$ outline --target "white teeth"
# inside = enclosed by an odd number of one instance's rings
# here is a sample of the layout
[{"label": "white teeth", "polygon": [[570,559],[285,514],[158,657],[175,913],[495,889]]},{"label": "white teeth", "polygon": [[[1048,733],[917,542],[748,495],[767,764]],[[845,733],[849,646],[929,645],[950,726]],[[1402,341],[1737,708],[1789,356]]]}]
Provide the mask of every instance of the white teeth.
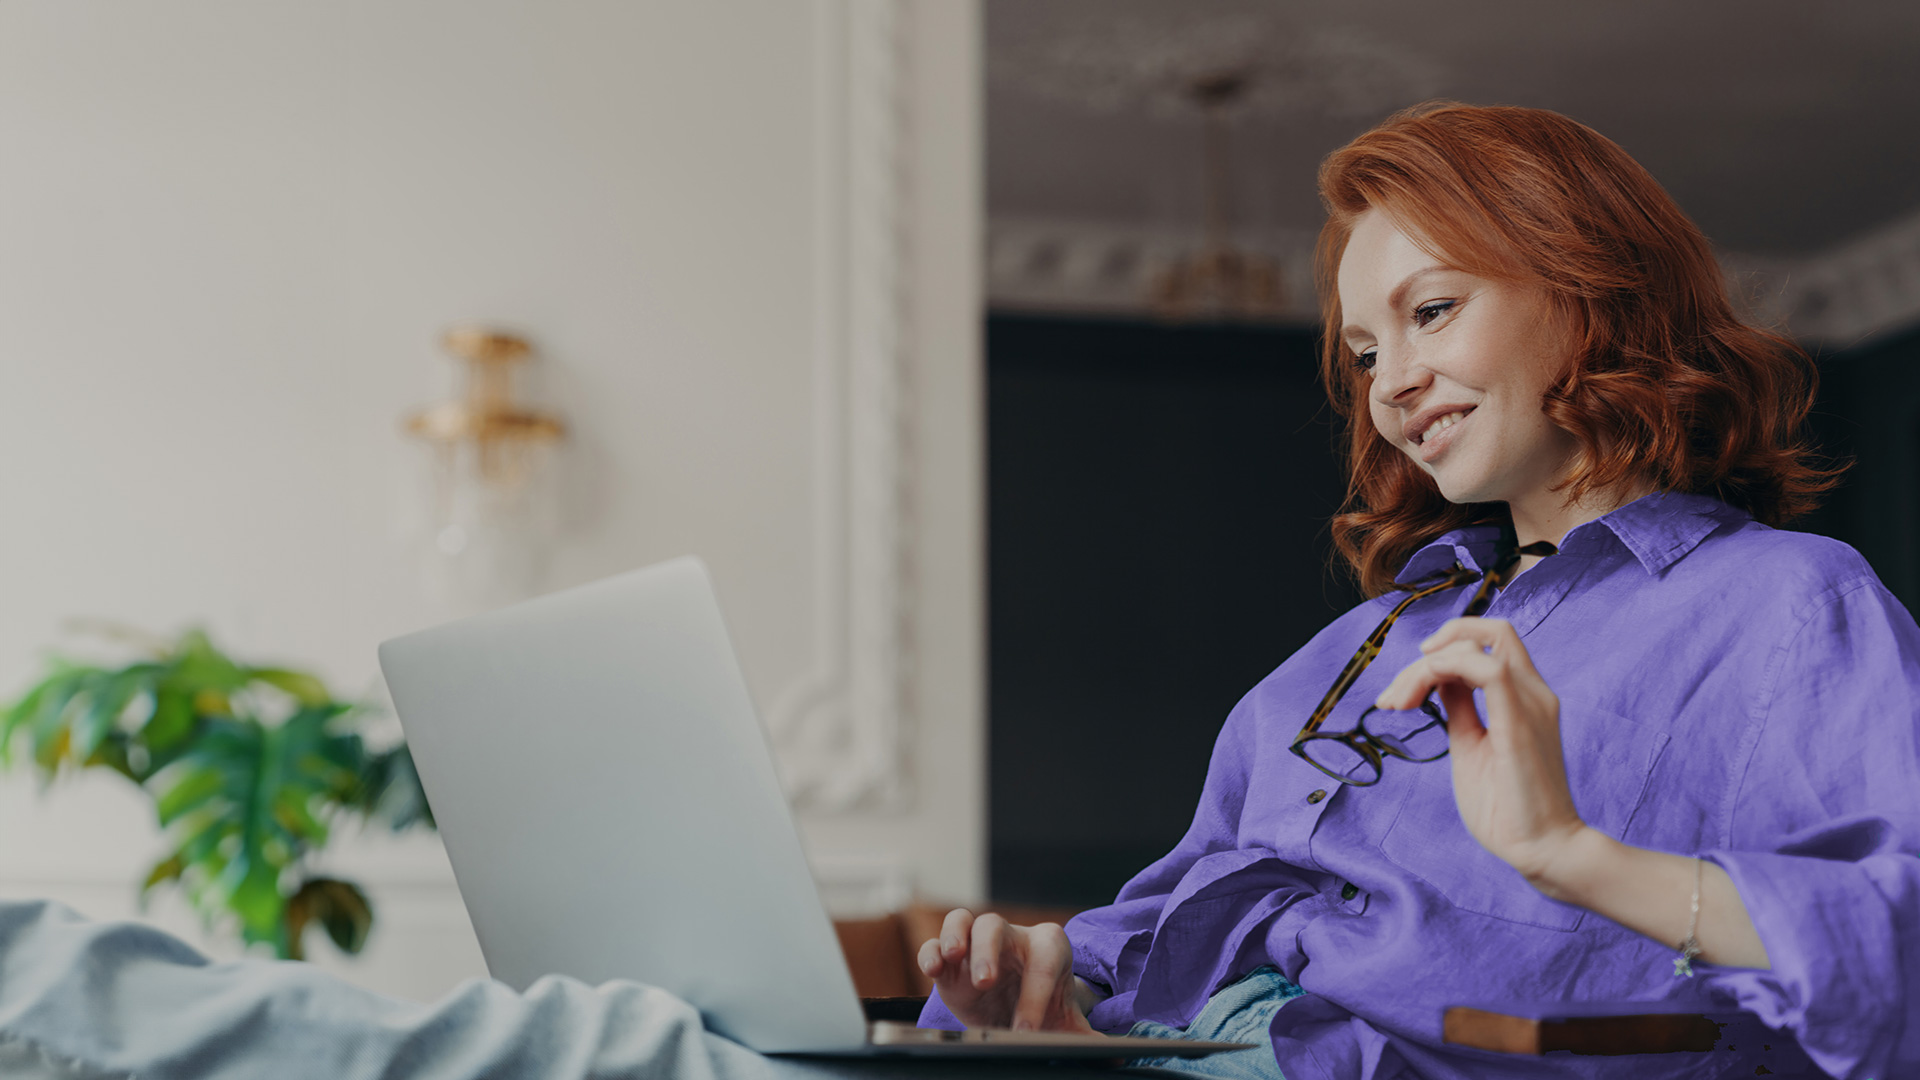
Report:
[{"label": "white teeth", "polygon": [[1465,417],[1465,411],[1451,413],[1437,419],[1420,435],[1419,442],[1423,444],[1445,429]]}]

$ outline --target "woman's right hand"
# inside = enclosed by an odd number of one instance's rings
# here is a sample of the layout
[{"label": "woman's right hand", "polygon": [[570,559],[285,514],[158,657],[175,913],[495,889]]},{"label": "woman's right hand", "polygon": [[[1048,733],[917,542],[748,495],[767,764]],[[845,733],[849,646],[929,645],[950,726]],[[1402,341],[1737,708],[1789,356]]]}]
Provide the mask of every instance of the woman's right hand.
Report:
[{"label": "woman's right hand", "polygon": [[1095,1033],[1077,1001],[1070,944],[1062,927],[1052,922],[1029,927],[1012,925],[992,912],[976,917],[967,909],[955,909],[946,916],[940,937],[925,941],[917,957],[921,970],[935,980],[940,998],[952,1014],[968,1026]]}]

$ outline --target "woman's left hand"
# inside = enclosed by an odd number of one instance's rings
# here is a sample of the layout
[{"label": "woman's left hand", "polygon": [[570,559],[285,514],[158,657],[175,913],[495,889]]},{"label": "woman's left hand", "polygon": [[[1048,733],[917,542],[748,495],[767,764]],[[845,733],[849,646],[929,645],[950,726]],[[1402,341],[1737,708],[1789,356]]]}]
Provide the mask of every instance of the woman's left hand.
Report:
[{"label": "woman's left hand", "polygon": [[[1458,618],[1448,621],[1420,646],[1424,655],[1397,674],[1375,701],[1382,708],[1411,709],[1436,690],[1447,717],[1453,785],[1457,805],[1467,829],[1481,845],[1538,884],[1546,879],[1555,860],[1584,828],[1569,791],[1560,737],[1558,699],[1535,668],[1517,632],[1504,619]],[[1472,697],[1475,688],[1484,691],[1488,715],[1483,721]]]}]

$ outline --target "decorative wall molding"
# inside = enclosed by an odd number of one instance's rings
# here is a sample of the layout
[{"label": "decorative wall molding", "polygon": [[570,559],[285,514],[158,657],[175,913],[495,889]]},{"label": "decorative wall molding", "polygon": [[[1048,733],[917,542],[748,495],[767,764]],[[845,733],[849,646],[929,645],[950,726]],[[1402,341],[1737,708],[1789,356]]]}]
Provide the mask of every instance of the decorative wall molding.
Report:
[{"label": "decorative wall molding", "polygon": [[799,682],[772,702],[768,719],[788,794],[801,811],[838,812],[900,808],[907,799],[908,606],[906,556],[908,535],[905,328],[908,313],[903,278],[909,181],[905,168],[905,42],[909,10],[897,0],[818,0],[816,145],[819,149],[816,298],[820,331],[815,342],[814,665]]},{"label": "decorative wall molding", "polygon": [[[1751,319],[1784,329],[1811,347],[1848,348],[1920,323],[1920,213],[1890,223],[1830,250],[1801,258],[1721,253],[1721,263],[1734,293]],[[1098,317],[1151,318],[1155,315],[1147,298],[1154,275],[1176,256],[1196,250],[1202,237],[1198,231],[1087,221],[997,218],[988,225],[987,292],[989,306],[995,310]],[[1232,238],[1238,247],[1276,259],[1283,268],[1286,310],[1271,323],[1311,327],[1319,317],[1312,279],[1313,233],[1246,231]]]}]

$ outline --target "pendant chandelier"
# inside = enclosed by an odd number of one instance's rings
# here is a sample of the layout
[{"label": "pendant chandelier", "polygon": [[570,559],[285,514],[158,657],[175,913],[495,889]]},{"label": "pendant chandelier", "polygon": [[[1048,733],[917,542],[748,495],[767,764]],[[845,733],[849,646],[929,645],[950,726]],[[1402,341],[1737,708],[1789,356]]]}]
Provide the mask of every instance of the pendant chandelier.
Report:
[{"label": "pendant chandelier", "polygon": [[1192,79],[1186,89],[1202,119],[1203,220],[1204,230],[1201,246],[1190,254],[1178,257],[1152,277],[1147,300],[1162,318],[1175,321],[1199,318],[1273,319],[1285,314],[1287,297],[1282,269],[1278,260],[1237,247],[1231,240],[1231,175],[1229,149],[1230,111],[1245,98],[1252,74],[1243,70],[1228,70]]}]

